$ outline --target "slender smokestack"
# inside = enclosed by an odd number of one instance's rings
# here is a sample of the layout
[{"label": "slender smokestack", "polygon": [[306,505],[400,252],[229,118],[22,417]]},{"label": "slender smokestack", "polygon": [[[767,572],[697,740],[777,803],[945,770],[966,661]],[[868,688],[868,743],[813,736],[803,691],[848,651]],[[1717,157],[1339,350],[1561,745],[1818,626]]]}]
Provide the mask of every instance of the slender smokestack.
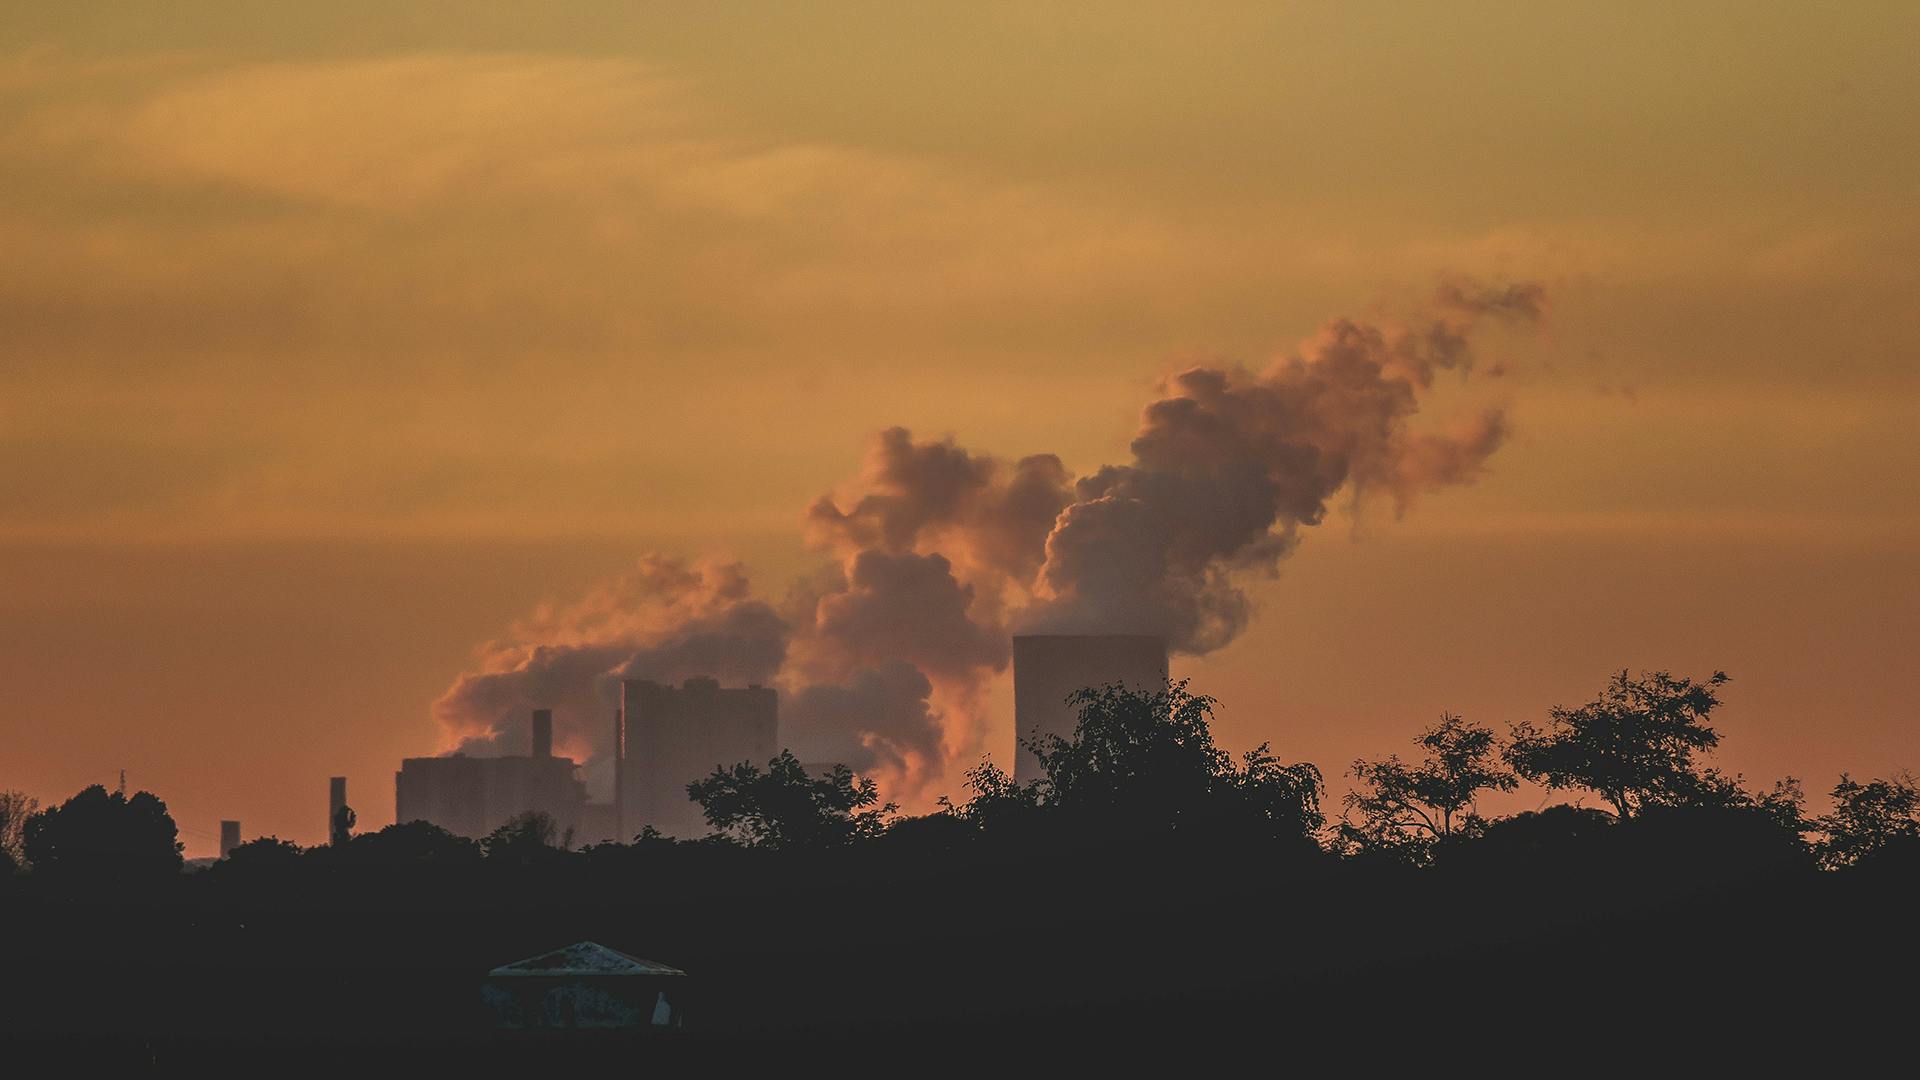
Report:
[{"label": "slender smokestack", "polygon": [[341,811],[347,804],[347,778],[343,776],[330,777],[329,788],[329,804],[325,835],[331,840],[336,837]]},{"label": "slender smokestack", "polygon": [[241,844],[241,822],[234,820],[221,820],[220,826],[219,857],[223,859],[228,857],[234,849]]},{"label": "slender smokestack", "polygon": [[531,755],[536,758],[547,758],[552,756],[552,713],[550,709],[535,709],[532,713],[532,738]]},{"label": "slender smokestack", "polygon": [[625,807],[626,803],[625,788],[626,730],[623,709],[615,709],[614,716],[613,745],[615,842],[626,843],[629,838],[626,828]]}]

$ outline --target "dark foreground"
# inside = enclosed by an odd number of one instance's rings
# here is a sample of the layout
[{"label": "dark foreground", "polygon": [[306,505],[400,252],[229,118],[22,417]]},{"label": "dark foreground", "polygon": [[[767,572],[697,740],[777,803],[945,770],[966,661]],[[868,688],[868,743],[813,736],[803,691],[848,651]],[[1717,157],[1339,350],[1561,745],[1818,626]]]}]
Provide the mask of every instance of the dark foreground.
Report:
[{"label": "dark foreground", "polygon": [[[1888,1050],[1913,1066],[1920,879],[1909,862],[1824,873],[1789,858],[1617,833],[1533,850],[1470,853],[1425,871],[1299,853],[1256,857],[1183,846],[990,849],[927,838],[807,856],[692,845],[612,849],[543,864],[305,868],[289,876],[200,874],[134,889],[17,879],[0,899],[6,949],[0,1025],[6,1061],[94,1069],[299,1071],[329,1066],[356,1076],[406,1067],[426,1075],[619,1065],[730,1073],[745,1069],[1024,1073],[1172,1060],[1202,1074],[1318,1063],[1371,1072],[1410,1062],[1506,1072],[1581,1072],[1605,1063],[1666,1071],[1815,1058],[1833,1063]],[[494,1032],[477,990],[487,968],[585,938],[691,972],[687,1031],[647,1036]]]}]

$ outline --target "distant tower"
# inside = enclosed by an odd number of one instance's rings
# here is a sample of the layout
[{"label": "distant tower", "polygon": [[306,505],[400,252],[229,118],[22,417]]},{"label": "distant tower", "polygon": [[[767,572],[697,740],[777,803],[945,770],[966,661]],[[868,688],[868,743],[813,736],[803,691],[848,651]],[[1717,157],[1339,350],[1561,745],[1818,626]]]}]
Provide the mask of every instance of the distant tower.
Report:
[{"label": "distant tower", "polygon": [[625,768],[626,746],[626,729],[624,708],[614,710],[613,747],[615,841],[622,843],[631,842],[632,834],[627,830]]},{"label": "distant tower", "polygon": [[1080,690],[1118,684],[1132,690],[1151,692],[1165,687],[1168,677],[1168,650],[1163,638],[1147,635],[1026,635],[1013,638],[1016,743],[1014,777],[1021,784],[1044,776],[1039,761],[1021,742],[1037,735],[1071,736],[1078,722],[1078,707],[1067,704],[1067,697]]},{"label": "distant tower", "polygon": [[777,691],[767,687],[723,688],[712,678],[689,678],[678,688],[646,680],[622,680],[622,719],[617,722],[617,830],[624,841],[647,825],[678,839],[696,839],[709,831],[701,808],[687,796],[687,784],[708,777],[717,768],[748,762],[762,766],[777,753]]},{"label": "distant tower", "polygon": [[[326,834],[330,842],[338,842],[342,832],[341,823],[343,809],[351,817],[351,811],[347,803],[347,778],[343,776],[330,777],[329,792],[329,805]],[[345,829],[350,830],[353,822],[348,821]]]},{"label": "distant tower", "polygon": [[531,728],[531,755],[536,758],[550,758],[552,754],[553,733],[552,726],[552,713],[550,709],[536,709],[532,711]]},{"label": "distant tower", "polygon": [[221,820],[220,827],[219,858],[226,859],[233,850],[241,844],[241,823],[236,820]]}]

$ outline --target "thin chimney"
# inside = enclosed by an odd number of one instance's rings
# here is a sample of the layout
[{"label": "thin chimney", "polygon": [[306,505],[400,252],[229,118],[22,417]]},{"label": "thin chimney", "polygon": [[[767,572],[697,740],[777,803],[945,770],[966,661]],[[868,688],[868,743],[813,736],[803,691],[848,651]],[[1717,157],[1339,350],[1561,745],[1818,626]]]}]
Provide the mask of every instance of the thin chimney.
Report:
[{"label": "thin chimney", "polygon": [[613,747],[615,838],[620,843],[628,842],[630,837],[626,830],[626,794],[625,771],[626,747],[626,727],[623,709],[615,709],[614,716]]},{"label": "thin chimney", "polygon": [[340,812],[347,804],[347,778],[343,776],[330,777],[329,790],[329,802],[326,828],[324,834],[330,841],[336,836]]},{"label": "thin chimney", "polygon": [[532,756],[536,758],[548,758],[552,756],[552,713],[550,709],[535,709],[532,713]]}]

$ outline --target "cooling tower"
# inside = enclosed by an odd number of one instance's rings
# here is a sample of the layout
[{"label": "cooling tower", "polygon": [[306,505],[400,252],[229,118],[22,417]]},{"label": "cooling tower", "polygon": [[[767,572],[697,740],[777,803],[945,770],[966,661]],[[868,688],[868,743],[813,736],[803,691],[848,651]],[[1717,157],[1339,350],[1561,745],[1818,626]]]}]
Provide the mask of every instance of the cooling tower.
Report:
[{"label": "cooling tower", "polygon": [[617,828],[623,840],[648,825],[671,837],[693,840],[709,832],[700,806],[688,797],[687,784],[708,777],[715,769],[749,761],[762,769],[777,752],[777,694],[773,689],[754,685],[744,688],[723,688],[712,678],[691,678],[677,688],[645,680],[622,680],[622,719],[617,722],[616,741],[623,754],[617,768]]},{"label": "cooling tower", "polygon": [[223,859],[228,857],[234,849],[241,845],[241,822],[234,820],[221,820],[220,825],[219,857]]},{"label": "cooling tower", "polygon": [[[1078,718],[1078,708],[1068,704],[1067,697],[1080,690],[1118,684],[1137,691],[1155,691],[1165,686],[1168,676],[1167,648],[1164,638],[1146,635],[1026,635],[1013,637],[1016,736],[1021,741],[1039,735],[1071,736]],[[1014,779],[1023,783],[1043,776],[1039,761],[1024,745],[1016,743]]]}]

